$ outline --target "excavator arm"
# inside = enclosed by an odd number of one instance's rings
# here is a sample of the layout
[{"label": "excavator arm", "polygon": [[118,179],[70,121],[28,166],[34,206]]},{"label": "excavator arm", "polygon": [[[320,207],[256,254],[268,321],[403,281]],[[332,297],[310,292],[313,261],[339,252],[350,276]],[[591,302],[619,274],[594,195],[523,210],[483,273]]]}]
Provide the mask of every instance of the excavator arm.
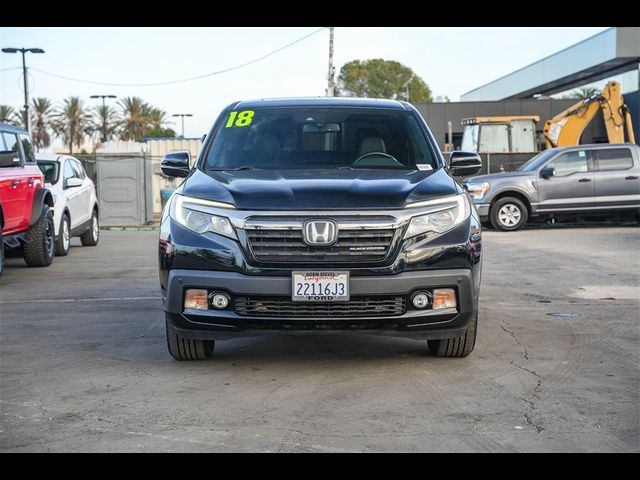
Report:
[{"label": "excavator arm", "polygon": [[608,83],[601,92],[592,95],[565,110],[546,122],[543,130],[548,148],[564,146],[578,145],[583,131],[600,109],[602,112],[609,143],[624,143],[624,133],[626,124],[629,140],[635,144],[634,134],[631,123],[631,116],[628,108],[624,103],[623,97],[620,92],[620,83],[613,81]]}]

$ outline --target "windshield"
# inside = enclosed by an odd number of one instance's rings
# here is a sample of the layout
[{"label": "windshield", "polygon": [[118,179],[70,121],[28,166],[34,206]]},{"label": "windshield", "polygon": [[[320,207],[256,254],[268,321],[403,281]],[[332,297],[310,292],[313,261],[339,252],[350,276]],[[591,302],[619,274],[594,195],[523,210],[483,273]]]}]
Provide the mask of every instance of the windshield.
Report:
[{"label": "windshield", "polygon": [[461,150],[471,152],[478,152],[478,141],[479,125],[466,125],[463,130],[463,135],[461,145]]},{"label": "windshield", "polygon": [[380,109],[337,108],[281,107],[231,111],[227,115],[215,136],[204,165],[205,170],[220,170],[252,168],[274,170],[289,169],[352,168],[414,170],[419,169],[435,169],[437,164],[426,138],[412,112]]},{"label": "windshield", "polygon": [[516,169],[516,171],[522,171],[527,172],[536,170],[542,166],[555,152],[550,150],[546,150],[537,154],[525,163]]},{"label": "windshield", "polygon": [[37,162],[38,166],[44,175],[45,183],[55,184],[58,180],[59,170],[59,166],[58,162],[54,161],[50,161],[38,160]]}]

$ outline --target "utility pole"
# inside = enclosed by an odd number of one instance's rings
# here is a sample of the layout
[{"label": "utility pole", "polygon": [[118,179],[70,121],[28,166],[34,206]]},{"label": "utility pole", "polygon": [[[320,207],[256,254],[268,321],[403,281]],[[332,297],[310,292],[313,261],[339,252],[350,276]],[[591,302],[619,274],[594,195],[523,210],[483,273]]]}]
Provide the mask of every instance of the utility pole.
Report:
[{"label": "utility pole", "polygon": [[331,97],[335,96],[335,84],[334,79],[335,69],[333,65],[334,41],[334,27],[329,27],[330,34],[329,45],[329,55],[328,74],[327,78],[328,84],[326,91],[326,96]]},{"label": "utility pole", "polygon": [[412,74],[408,81],[403,85],[405,97],[405,101],[409,102],[410,100],[409,88],[409,84],[411,83],[415,76],[415,75],[413,72]]},{"label": "utility pole", "polygon": [[29,116],[28,92],[27,83],[27,71],[25,55],[27,52],[34,53],[45,53],[43,49],[37,48],[2,48],[2,52],[7,53],[13,53],[22,52],[23,81],[24,89],[24,117],[25,129],[29,132],[29,125],[30,121]]},{"label": "utility pole", "polygon": [[98,98],[102,99],[103,110],[102,121],[102,135],[101,142],[104,143],[108,140],[107,137],[107,127],[106,122],[107,120],[105,98],[118,98],[114,95],[91,95],[90,98],[94,99]]}]

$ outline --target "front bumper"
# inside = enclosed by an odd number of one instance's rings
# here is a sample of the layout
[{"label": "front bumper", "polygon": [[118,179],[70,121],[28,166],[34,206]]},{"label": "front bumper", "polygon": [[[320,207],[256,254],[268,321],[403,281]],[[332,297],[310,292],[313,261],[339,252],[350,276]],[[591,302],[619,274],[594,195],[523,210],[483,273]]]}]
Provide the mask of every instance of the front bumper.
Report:
[{"label": "front bumper", "polygon": [[409,272],[382,276],[355,276],[350,279],[351,296],[382,295],[409,295],[412,291],[422,288],[455,288],[457,293],[457,309],[415,310],[408,304],[405,314],[385,317],[317,318],[255,316],[240,316],[231,308],[227,310],[199,310],[183,309],[184,289],[192,288],[222,289],[234,296],[255,295],[286,297],[291,295],[291,278],[282,276],[256,276],[233,272],[174,269],[169,272],[167,289],[163,301],[169,329],[187,338],[217,340],[268,333],[273,331],[296,332],[311,330],[324,332],[329,331],[350,331],[426,339],[448,338],[463,335],[469,321],[473,319],[477,311],[477,292],[475,288],[472,269],[453,269]]},{"label": "front bumper", "polygon": [[478,212],[481,221],[485,221],[489,219],[490,204],[486,203],[475,203],[475,206]]}]

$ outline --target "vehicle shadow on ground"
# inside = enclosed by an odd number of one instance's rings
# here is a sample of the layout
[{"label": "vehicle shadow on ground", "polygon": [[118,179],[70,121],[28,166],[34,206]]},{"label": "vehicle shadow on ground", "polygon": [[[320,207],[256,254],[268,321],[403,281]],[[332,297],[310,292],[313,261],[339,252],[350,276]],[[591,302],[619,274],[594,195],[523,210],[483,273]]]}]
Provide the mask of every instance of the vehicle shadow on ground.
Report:
[{"label": "vehicle shadow on ground", "polygon": [[420,358],[442,360],[429,354],[427,341],[352,332],[316,332],[312,331],[301,333],[268,333],[263,335],[216,342],[214,354],[209,360],[191,362],[179,362],[172,359],[167,350],[164,332],[164,321],[161,325],[154,322],[153,330],[136,340],[120,355],[116,355],[119,359],[156,363],[160,361],[167,361],[179,366],[207,364],[223,364],[228,365],[233,362],[244,362],[274,363],[290,362],[297,366],[310,365],[319,362],[346,363],[368,361],[374,363],[391,359]]},{"label": "vehicle shadow on ground", "polygon": [[[625,218],[623,219],[611,218],[599,219],[570,220],[565,219],[547,220],[541,220],[535,219],[528,222],[523,228],[526,230],[545,230],[568,229],[591,228],[617,228],[621,227],[636,228],[640,228],[640,220],[630,219]],[[489,222],[483,222],[483,229],[491,231],[499,231],[491,226]]]}]

